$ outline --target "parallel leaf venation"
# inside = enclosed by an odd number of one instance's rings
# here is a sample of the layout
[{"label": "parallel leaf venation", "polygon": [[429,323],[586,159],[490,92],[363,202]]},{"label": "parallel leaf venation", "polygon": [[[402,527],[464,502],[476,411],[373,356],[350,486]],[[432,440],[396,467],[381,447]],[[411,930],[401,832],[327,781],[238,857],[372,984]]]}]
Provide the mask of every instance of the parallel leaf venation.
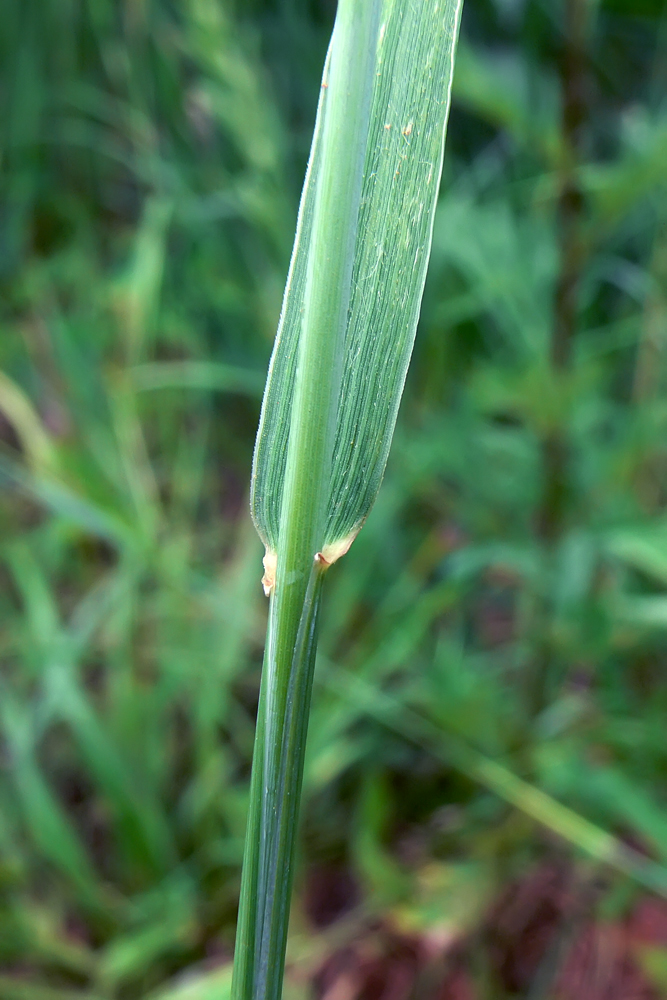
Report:
[{"label": "parallel leaf venation", "polygon": [[[369,512],[382,479],[415,335],[431,240],[434,214],[441,172],[460,0],[430,0],[427,16],[421,6],[385,0],[376,57],[377,63],[344,350],[343,371],[323,544],[332,544],[356,532]],[[327,60],[308,174],[305,182],[292,261],[264,401],[253,471],[252,513],[259,532],[268,549],[277,550],[283,484],[297,361],[313,206],[313,193],[320,160],[322,127],[326,110]]]}]

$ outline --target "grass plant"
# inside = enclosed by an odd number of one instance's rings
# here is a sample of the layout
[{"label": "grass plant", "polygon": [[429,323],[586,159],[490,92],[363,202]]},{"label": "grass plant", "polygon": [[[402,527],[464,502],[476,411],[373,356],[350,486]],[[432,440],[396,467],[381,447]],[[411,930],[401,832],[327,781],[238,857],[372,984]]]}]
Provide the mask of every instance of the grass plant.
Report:
[{"label": "grass plant", "polygon": [[[498,1000],[549,992],[572,939],[548,892],[530,893],[536,875],[557,871],[580,916],[576,941],[598,940],[613,999],[665,990],[664,892],[667,851],[665,752],[667,598],[665,318],[667,314],[665,35],[663,0],[605,0],[587,7],[583,34],[562,2],[477,0],[464,6],[444,169],[419,327],[382,488],[342,566],[326,575],[303,782],[303,800],[284,987],[288,1000],[319,990],[432,992]],[[257,700],[268,609],[260,584],[261,545],[248,516],[247,488],[265,374],[278,317],[334,9],[318,0],[163,0],[111,4],[103,0],[4,0],[0,41],[0,732],[0,1000],[217,1000],[229,996]],[[576,294],[565,364],[554,365],[555,304],[565,247],[559,206],[567,179],[578,192]],[[567,133],[562,114],[566,47],[584,50],[583,123]],[[544,533],[549,437],[563,441],[558,516]],[[508,942],[501,925],[518,890],[527,922]],[[555,947],[535,966],[549,902]],[[456,940],[417,975],[414,954]],[[657,917],[649,953],[634,948],[649,915]],[[598,973],[589,967],[564,991],[575,1000]],[[411,139],[391,130],[397,157]]]},{"label": "grass plant", "polygon": [[425,277],[441,170],[460,7],[457,1],[414,8],[400,0],[340,1],[322,84],[320,102],[281,320],[266,388],[255,453],[251,503],[256,526],[266,546],[264,585],[271,600],[255,748],[235,962],[234,997],[276,999],[281,995],[296,835],[323,574],[349,548],[367,515],[382,476],[414,338]]}]

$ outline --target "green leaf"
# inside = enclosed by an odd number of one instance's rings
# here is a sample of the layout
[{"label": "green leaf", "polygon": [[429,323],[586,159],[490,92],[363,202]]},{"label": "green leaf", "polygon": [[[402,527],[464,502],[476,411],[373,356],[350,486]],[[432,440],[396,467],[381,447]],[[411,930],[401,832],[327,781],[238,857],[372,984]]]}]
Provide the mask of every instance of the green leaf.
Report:
[{"label": "green leaf", "polygon": [[231,392],[256,396],[261,395],[262,385],[261,376],[253,370],[207,361],[188,360],[171,362],[152,362],[134,366],[130,371],[131,382],[136,390],[147,391],[166,389],[191,389],[208,391]]},{"label": "green leaf", "polygon": [[149,995],[148,1000],[227,1000],[231,993],[231,982],[232,974],[231,965],[226,965],[211,971],[202,971],[196,970],[188,975],[179,977],[178,981],[155,993]]},{"label": "green leaf", "polygon": [[[322,543],[334,550],[356,534],[372,506],[382,479],[415,334],[430,248],[434,214],[441,172],[460,0],[433,0],[415,5],[401,0],[384,0],[382,11],[357,230],[349,252],[352,258],[349,304],[343,340],[333,368],[320,364],[319,379],[332,380],[337,370],[341,372],[340,392],[335,396],[335,437],[329,480],[322,503],[326,507]],[[329,108],[327,63],[284,303],[265,394],[253,470],[252,511],[256,526],[268,550],[276,554],[298,364],[308,292],[308,261],[312,251],[316,193],[324,159],[324,136]],[[339,141],[347,142],[344,130]]]}]

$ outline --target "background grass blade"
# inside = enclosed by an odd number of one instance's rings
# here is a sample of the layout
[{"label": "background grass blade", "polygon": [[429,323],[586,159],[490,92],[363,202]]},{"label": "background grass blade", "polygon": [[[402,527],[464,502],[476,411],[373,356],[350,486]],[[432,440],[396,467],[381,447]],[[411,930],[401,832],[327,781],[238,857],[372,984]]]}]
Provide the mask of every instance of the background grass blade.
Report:
[{"label": "background grass blade", "polygon": [[366,712],[443,759],[474,781],[484,785],[499,797],[600,863],[608,865],[627,875],[639,884],[667,898],[667,868],[647,858],[638,851],[521,778],[504,765],[481,754],[452,733],[444,732],[428,720],[379,688],[351,674],[347,676],[327,665],[322,678],[324,683],[354,706],[354,712]]}]

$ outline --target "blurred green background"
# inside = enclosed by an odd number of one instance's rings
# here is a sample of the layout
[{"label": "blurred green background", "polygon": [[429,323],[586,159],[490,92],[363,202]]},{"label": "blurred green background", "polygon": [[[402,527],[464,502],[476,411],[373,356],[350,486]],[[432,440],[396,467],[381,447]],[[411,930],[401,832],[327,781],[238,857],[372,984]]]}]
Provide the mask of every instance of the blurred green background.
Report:
[{"label": "blurred green background", "polygon": [[[492,1000],[628,1000],[667,996],[667,205],[667,7],[659,0],[466,0],[432,261],[415,353],[385,483],[368,525],[328,582],[304,791],[303,827],[286,986],[286,998]],[[0,575],[0,1000],[220,1000],[227,996],[266,605],[260,586],[261,552],[247,513],[248,479],[263,380],[278,316],[334,0],[3,0],[0,30]]]}]

